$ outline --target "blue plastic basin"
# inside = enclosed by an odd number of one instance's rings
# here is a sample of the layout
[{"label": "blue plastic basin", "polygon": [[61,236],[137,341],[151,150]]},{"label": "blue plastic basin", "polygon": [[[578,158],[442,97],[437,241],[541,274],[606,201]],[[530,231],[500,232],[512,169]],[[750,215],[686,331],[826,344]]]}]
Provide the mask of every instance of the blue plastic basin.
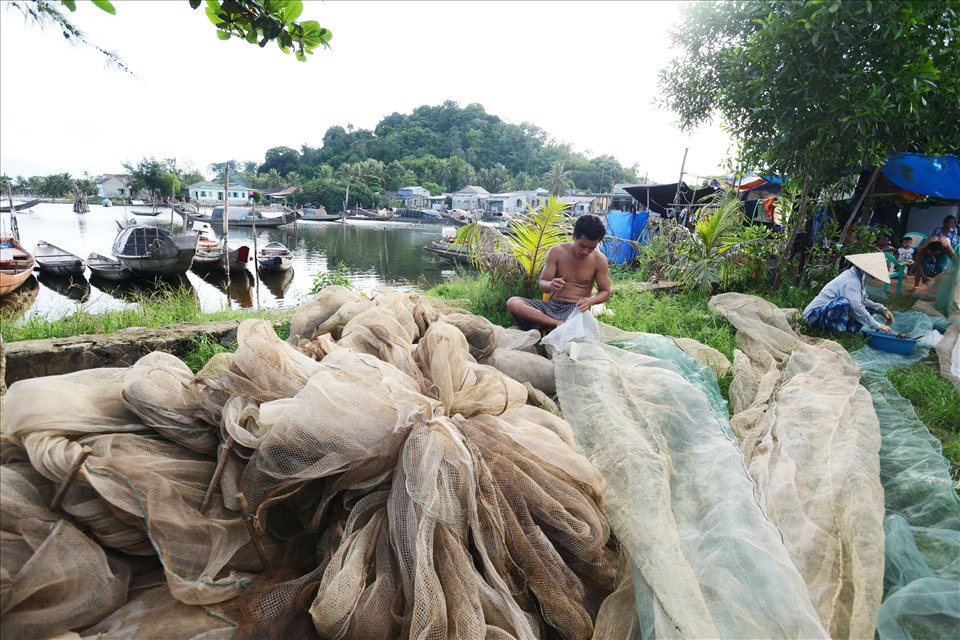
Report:
[{"label": "blue plastic basin", "polygon": [[899,338],[894,335],[865,329],[861,332],[868,336],[867,344],[876,349],[888,352],[906,355],[912,353],[919,339],[911,338]]}]

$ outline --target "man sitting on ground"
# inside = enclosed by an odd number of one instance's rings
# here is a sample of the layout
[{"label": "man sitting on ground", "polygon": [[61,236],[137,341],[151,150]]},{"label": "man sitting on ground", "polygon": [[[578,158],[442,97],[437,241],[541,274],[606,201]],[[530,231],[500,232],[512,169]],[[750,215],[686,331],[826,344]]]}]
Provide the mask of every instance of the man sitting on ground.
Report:
[{"label": "man sitting on ground", "polygon": [[[593,305],[602,303],[609,299],[611,285],[607,259],[597,248],[605,235],[605,223],[597,216],[588,214],[578,218],[573,229],[572,241],[554,246],[548,251],[544,267],[539,278],[539,291],[552,294],[549,300],[532,300],[520,297],[511,297],[507,303],[508,310],[512,313],[518,327],[523,330],[536,329],[552,329],[562,324],[576,308],[585,312]],[[598,290],[596,295],[591,295],[595,283]]]}]

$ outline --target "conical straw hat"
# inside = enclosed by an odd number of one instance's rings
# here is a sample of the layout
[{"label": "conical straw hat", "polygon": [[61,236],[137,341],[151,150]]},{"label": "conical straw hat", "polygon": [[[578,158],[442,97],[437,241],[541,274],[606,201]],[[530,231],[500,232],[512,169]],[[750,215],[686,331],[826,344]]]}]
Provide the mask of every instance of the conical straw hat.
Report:
[{"label": "conical straw hat", "polygon": [[889,283],[890,281],[886,260],[882,252],[855,254],[846,256],[846,259],[862,271],[875,278],[885,283]]}]

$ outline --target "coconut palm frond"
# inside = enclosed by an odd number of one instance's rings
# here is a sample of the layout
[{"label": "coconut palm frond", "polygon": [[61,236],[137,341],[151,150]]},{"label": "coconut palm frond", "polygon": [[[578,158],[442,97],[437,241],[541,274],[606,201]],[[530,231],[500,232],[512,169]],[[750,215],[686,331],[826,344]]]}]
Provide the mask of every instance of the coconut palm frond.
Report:
[{"label": "coconut palm frond", "polygon": [[549,248],[569,240],[571,229],[569,220],[565,215],[570,206],[554,198],[549,198],[546,204],[533,208],[528,205],[527,217],[511,221],[512,237],[508,239],[512,247],[512,252],[520,264],[523,272],[528,280],[538,277],[544,266]]}]

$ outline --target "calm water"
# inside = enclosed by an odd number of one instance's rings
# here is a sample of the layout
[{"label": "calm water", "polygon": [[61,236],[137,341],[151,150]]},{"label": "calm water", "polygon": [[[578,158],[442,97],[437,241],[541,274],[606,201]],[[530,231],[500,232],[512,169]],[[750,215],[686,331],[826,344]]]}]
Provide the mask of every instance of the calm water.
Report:
[{"label": "calm water", "polygon": [[[453,275],[451,264],[422,249],[440,234],[440,225],[429,225],[349,221],[345,224],[310,222],[270,229],[257,229],[256,239],[258,247],[275,240],[284,244],[294,253],[293,267],[289,272],[257,277],[251,260],[247,277],[231,279],[229,303],[232,308],[293,308],[304,298],[312,285],[314,274],[332,269],[334,264],[342,264],[354,286],[366,293],[383,284],[404,288],[425,288]],[[98,279],[91,282],[89,269],[78,283],[56,278],[33,278],[16,292],[4,297],[0,307],[5,322],[33,314],[53,319],[71,314],[82,308],[94,313],[129,306],[138,294],[157,288],[151,283],[137,282],[109,285]],[[122,207],[105,208],[92,204],[88,214],[73,214],[71,204],[43,204],[17,214],[21,243],[31,252],[39,239],[45,240],[85,259],[92,251],[108,256],[117,231],[116,221],[125,215]],[[226,283],[223,278],[202,277],[190,270],[182,284],[194,291],[204,311],[222,310],[227,303]],[[230,247],[246,244],[253,249],[253,229],[231,227],[229,231]],[[135,216],[128,210],[127,217],[134,217],[139,223],[171,229],[169,209],[157,217]],[[180,218],[176,215],[174,230],[180,232]]]}]

